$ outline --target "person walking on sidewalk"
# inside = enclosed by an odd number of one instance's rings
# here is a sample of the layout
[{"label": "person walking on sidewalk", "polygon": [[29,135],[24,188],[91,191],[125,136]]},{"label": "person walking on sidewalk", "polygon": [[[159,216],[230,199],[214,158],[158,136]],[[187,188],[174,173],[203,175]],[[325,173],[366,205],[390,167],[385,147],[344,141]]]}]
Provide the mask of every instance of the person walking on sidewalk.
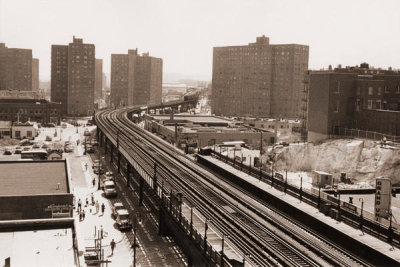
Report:
[{"label": "person walking on sidewalk", "polygon": [[96,210],[96,214],[98,214],[99,210],[99,203],[97,199],[95,204]]},{"label": "person walking on sidewalk", "polygon": [[101,224],[100,231],[100,238],[103,239],[103,227]]},{"label": "person walking on sidewalk", "polygon": [[78,213],[80,213],[82,204],[82,202],[80,198],[78,201],[78,211],[77,209]]},{"label": "person walking on sidewalk", "polygon": [[85,218],[85,211],[83,208],[82,213],[82,219],[84,222]]},{"label": "person walking on sidewalk", "polygon": [[87,172],[88,166],[88,165],[89,164],[85,163],[85,168]]},{"label": "person walking on sidewalk", "polygon": [[101,207],[102,215],[104,215],[105,207],[104,203],[102,203]]},{"label": "person walking on sidewalk", "polygon": [[113,252],[116,245],[115,241],[114,240],[113,238],[111,242],[110,241],[111,251],[112,251],[111,256],[113,256]]}]

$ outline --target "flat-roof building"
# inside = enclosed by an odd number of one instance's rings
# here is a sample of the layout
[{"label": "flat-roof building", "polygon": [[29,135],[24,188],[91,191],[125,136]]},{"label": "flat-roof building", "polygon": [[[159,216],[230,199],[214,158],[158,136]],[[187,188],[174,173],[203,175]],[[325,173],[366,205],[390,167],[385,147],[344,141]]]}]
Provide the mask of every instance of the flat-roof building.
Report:
[{"label": "flat-roof building", "polygon": [[9,90],[28,91],[32,91],[32,50],[30,49],[8,48],[4,43],[0,43],[0,90]]},{"label": "flat-roof building", "polygon": [[213,47],[213,70],[212,79],[211,110],[213,114],[227,116],[242,116],[272,118],[303,118],[306,105],[303,80],[304,75],[308,68],[309,47],[305,45],[289,44],[270,45],[268,36],[257,37],[255,43],[243,46]]},{"label": "flat-roof building", "polygon": [[95,73],[95,48],[94,44],[84,44],[83,40],[74,36],[73,42],[68,45],[52,45],[51,81],[51,100],[54,102],[61,102],[63,106],[62,110],[63,115],[80,116],[87,116],[92,114],[94,110]]},{"label": "flat-roof building", "polygon": [[[0,161],[0,220],[40,219],[58,217],[72,217],[73,195],[71,191],[68,171],[67,160],[53,160],[51,161]],[[57,216],[57,213],[62,213],[62,216]]]},{"label": "flat-roof building", "polygon": [[32,91],[39,92],[39,59],[35,58],[33,58],[32,61]]},{"label": "flat-roof building", "polygon": [[52,123],[59,124],[61,120],[61,113],[62,105],[59,103],[49,102],[43,99],[37,100],[39,99],[13,98],[8,98],[2,99],[0,96],[0,120],[9,121],[19,121],[24,122],[29,121],[33,121],[41,123]]},{"label": "flat-roof building", "polygon": [[144,53],[140,56],[138,53],[137,49],[133,50],[128,50],[128,54],[111,54],[111,99],[112,105],[116,107],[120,106],[135,105],[149,105],[160,104],[162,101],[162,59],[149,56],[149,53]]},{"label": "flat-roof building", "polygon": [[400,72],[390,69],[386,70],[370,68],[366,62],[359,66],[342,68],[340,65],[338,68],[318,71],[310,71],[309,76],[308,134],[308,141],[314,141],[324,139],[332,135],[337,135],[341,134],[341,129],[355,129],[367,131],[371,131],[394,136],[400,136]]},{"label": "flat-roof building", "polygon": [[101,59],[95,59],[95,92],[94,96],[95,102],[98,102],[102,98],[103,80],[104,80],[103,73],[103,60]]}]

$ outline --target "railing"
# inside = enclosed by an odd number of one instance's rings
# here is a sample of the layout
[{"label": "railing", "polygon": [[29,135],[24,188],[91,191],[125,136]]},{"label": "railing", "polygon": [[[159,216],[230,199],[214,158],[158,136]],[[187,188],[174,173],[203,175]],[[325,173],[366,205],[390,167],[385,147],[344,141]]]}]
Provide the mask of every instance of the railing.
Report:
[{"label": "railing", "polygon": [[[323,190],[314,188],[308,189],[289,184],[285,175],[278,173],[280,172],[274,172],[274,177],[259,168],[253,167],[234,160],[226,155],[222,155],[216,151],[211,150],[214,156],[234,167],[241,170],[258,179],[287,194],[297,198],[306,203],[317,208],[326,215],[330,216],[349,225],[359,229],[376,237],[400,247],[400,225],[397,223],[381,217],[377,222],[373,213],[363,210],[361,215],[361,209],[356,206],[343,201],[338,198],[327,193],[323,192]],[[276,178],[277,173],[281,174],[277,176],[284,178]]]},{"label": "railing", "polygon": [[339,130],[337,134],[332,134],[328,136],[331,138],[340,138],[344,137],[351,138],[356,138],[373,140],[377,140],[382,141],[385,137],[386,139],[386,144],[391,145],[400,146],[400,136],[397,136],[380,133],[378,132],[361,130],[357,129],[339,128]]}]

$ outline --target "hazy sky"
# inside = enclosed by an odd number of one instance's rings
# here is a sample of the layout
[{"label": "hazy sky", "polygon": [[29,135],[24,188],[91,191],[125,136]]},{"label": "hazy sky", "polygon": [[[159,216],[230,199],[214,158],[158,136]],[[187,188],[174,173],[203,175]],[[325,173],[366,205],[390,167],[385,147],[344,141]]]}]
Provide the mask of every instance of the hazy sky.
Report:
[{"label": "hazy sky", "polygon": [[28,48],[33,50],[33,56],[40,59],[40,74],[42,80],[50,78],[50,56],[52,44],[67,44],[72,41],[73,35],[96,45],[96,57],[104,60],[103,72],[110,73],[110,53],[126,53],[129,48],[138,48],[140,53],[149,52],[151,56],[161,57],[164,62],[164,72],[211,76],[212,66],[212,50],[213,46],[242,45],[255,41],[256,36],[269,35],[271,44],[288,43],[306,44],[310,46],[309,66],[312,70],[326,67],[330,64],[355,65],[365,61],[376,67],[386,68],[390,66],[400,69],[400,1],[338,0],[333,1],[313,0],[277,0],[273,1],[265,0],[109,0],[0,0],[0,42],[5,42],[8,47]]}]

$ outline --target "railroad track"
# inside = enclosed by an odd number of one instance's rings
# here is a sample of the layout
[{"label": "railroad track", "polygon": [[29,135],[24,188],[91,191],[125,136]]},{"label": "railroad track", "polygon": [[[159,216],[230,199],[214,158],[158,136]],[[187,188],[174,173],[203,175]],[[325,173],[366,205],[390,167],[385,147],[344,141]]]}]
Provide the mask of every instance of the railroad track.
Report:
[{"label": "railroad track", "polygon": [[[310,237],[310,233],[305,234],[303,230],[299,231],[298,226],[292,224],[293,229],[289,235],[302,235],[296,238],[287,237],[288,229],[283,232],[271,223],[272,211],[268,218],[262,217],[253,210],[243,207],[250,206],[255,203],[249,203],[236,196],[232,188],[228,190],[212,181],[196,168],[190,165],[187,159],[182,161],[182,156],[175,154],[171,148],[137,127],[133,126],[127,115],[128,109],[117,111],[106,111],[96,115],[96,120],[104,131],[115,137],[118,131],[120,145],[149,173],[153,173],[153,163],[157,164],[156,174],[165,181],[166,191],[177,190],[184,193],[185,201],[196,207],[205,217],[211,219],[212,226],[219,232],[229,236],[230,243],[243,253],[249,255],[249,261],[253,265],[264,266],[268,265],[273,266],[279,264],[293,266],[318,266],[335,265],[346,266],[367,265],[337,249],[325,245],[325,249],[317,254],[295,240],[308,240],[308,247],[320,246],[324,242],[318,237]],[[157,148],[150,144],[155,142],[163,149]],[[225,207],[229,207],[235,212],[228,211]],[[161,182],[158,178],[158,186],[161,186]],[[320,255],[329,261],[323,260]],[[238,202],[242,207],[238,208]]]}]

